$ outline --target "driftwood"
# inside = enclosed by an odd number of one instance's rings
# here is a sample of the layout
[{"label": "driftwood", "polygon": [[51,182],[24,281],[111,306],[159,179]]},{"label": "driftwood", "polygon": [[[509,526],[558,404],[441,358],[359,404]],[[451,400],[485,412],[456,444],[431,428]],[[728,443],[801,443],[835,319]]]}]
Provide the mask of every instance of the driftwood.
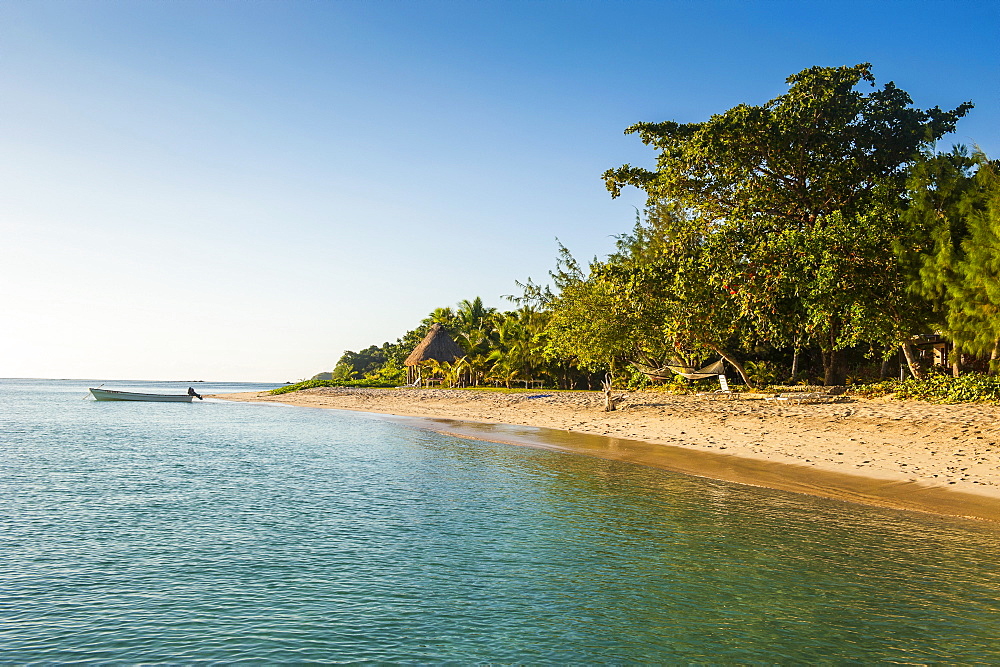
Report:
[{"label": "driftwood", "polygon": [[602,382],[602,386],[605,396],[605,400],[604,411],[608,412],[616,410],[616,402],[622,400],[623,397],[614,397],[612,394],[612,376],[608,373]]}]

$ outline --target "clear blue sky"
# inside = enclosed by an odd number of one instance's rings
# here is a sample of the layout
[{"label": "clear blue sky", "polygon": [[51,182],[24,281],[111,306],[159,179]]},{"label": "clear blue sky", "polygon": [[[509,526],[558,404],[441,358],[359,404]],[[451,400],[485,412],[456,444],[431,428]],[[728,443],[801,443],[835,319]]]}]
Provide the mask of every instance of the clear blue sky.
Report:
[{"label": "clear blue sky", "polygon": [[1000,2],[532,2],[280,1],[18,2],[0,1],[0,143],[3,185],[0,189],[0,376],[286,381],[330,369],[343,351],[395,339],[434,308],[477,296],[502,308],[517,279],[544,279],[554,260],[557,237],[581,258],[605,254],[634,220],[639,192],[611,201],[599,175],[624,163],[652,166],[654,153],[621,131],[636,121],[699,121],[742,102],[760,104],[786,90],[785,77],[808,66],[872,62],[879,84],[894,80],[921,108],[976,103],[950,143],[978,144],[992,156],[1000,156]]}]

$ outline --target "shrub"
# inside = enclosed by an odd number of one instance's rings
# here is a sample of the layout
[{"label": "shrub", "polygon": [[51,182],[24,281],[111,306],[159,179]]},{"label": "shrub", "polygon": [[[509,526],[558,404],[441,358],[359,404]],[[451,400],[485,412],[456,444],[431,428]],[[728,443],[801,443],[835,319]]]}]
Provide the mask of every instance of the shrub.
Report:
[{"label": "shrub", "polygon": [[850,384],[850,393],[856,395],[867,398],[874,398],[896,393],[899,388],[900,381],[891,379],[875,383],[863,384]]},{"label": "shrub", "polygon": [[368,380],[309,380],[273,389],[268,392],[273,395],[278,395],[311,388],[320,387],[343,387],[366,388],[382,388],[395,387],[396,383],[386,382],[380,382]]},{"label": "shrub", "polygon": [[937,403],[1000,402],[1000,377],[976,373],[968,373],[956,378],[940,373],[932,373],[921,379],[908,378],[902,381],[890,380],[874,384],[852,387],[852,392],[865,397],[871,397],[894,394],[896,398],[921,400]]},{"label": "shrub", "polygon": [[748,360],[745,364],[745,370],[749,379],[755,386],[762,387],[777,384],[787,378],[787,372],[783,373],[781,368],[776,363],[766,360],[756,362]]},{"label": "shrub", "polygon": [[389,360],[379,368],[367,374],[361,380],[374,386],[394,386],[406,382],[406,369],[398,364],[395,360]]}]

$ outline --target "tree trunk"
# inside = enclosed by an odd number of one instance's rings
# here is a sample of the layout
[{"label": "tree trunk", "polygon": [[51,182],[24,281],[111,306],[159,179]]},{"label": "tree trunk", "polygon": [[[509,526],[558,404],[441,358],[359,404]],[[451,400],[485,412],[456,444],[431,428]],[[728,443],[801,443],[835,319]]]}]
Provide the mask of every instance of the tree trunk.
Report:
[{"label": "tree trunk", "polygon": [[736,359],[721,349],[713,346],[711,349],[721,356],[734,367],[748,386],[753,387],[753,383],[750,381],[742,364]]},{"label": "tree trunk", "polygon": [[995,344],[991,354],[989,367],[988,371],[988,375],[993,376],[997,375],[998,371],[998,366],[1000,366],[1000,338],[995,343]]},{"label": "tree trunk", "polygon": [[913,345],[908,342],[901,343],[901,346],[910,372],[915,379],[923,379],[923,373],[917,361]]},{"label": "tree trunk", "polygon": [[789,381],[790,383],[794,382],[795,378],[798,373],[799,358],[800,354],[800,349],[797,344],[794,349],[791,369],[791,373]]},{"label": "tree trunk", "polygon": [[898,353],[890,357],[885,357],[882,362],[880,372],[880,379],[884,380],[888,378],[891,367],[893,362],[898,360]]},{"label": "tree trunk", "polygon": [[837,386],[844,385],[846,381],[846,369],[844,366],[844,350],[821,350],[821,354],[824,368],[824,386]]}]

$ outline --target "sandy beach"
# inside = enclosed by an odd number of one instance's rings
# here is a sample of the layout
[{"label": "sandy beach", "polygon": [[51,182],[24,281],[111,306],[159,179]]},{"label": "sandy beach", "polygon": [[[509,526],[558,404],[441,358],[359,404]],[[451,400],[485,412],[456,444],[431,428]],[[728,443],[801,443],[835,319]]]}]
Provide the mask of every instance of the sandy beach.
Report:
[{"label": "sandy beach", "polygon": [[[262,392],[218,395],[214,398],[360,411],[424,419],[421,426],[469,437],[557,449],[622,460],[714,478],[870,504],[1000,521],[1000,406],[978,404],[938,405],[915,401],[873,400],[852,397],[835,404],[800,404],[775,403],[753,395],[737,400],[716,400],[654,392],[626,392],[617,412],[602,412],[603,395],[598,392],[558,392],[506,393],[474,390],[317,388],[275,396]],[[500,424],[556,430],[581,436],[577,438],[528,430],[470,428],[468,424]]]}]

